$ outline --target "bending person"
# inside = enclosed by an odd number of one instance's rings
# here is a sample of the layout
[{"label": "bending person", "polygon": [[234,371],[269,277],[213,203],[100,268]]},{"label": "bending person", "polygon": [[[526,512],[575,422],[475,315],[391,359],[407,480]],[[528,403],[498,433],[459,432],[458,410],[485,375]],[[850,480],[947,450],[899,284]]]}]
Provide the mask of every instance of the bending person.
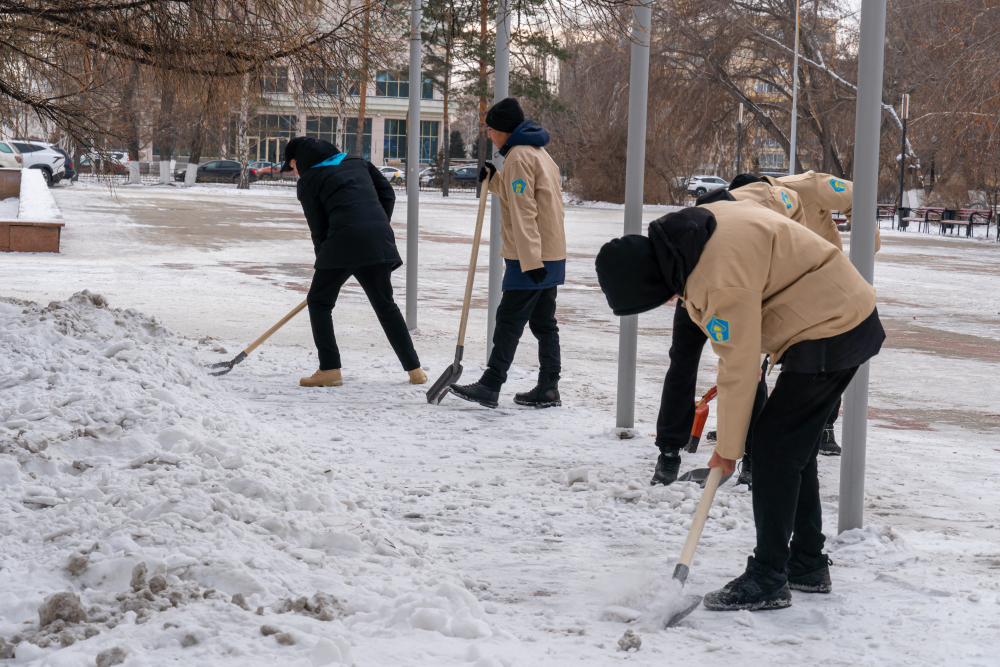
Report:
[{"label": "bending person", "polygon": [[394,351],[413,385],[426,382],[427,376],[422,370],[404,319],[392,297],[391,273],[402,264],[390,224],[395,198],[394,191],[383,175],[369,162],[360,157],[341,152],[332,143],[307,137],[296,137],[287,144],[281,172],[290,171],[298,174],[297,195],[310,228],[316,258],[314,276],[307,298],[311,327],[319,359],[319,369],[311,376],[300,380],[301,387],[338,386],[342,384],[341,358],[334,332],[332,313],[341,288],[351,276],[356,278],[365,292]]},{"label": "bending person", "polygon": [[681,295],[691,320],[704,330],[718,356],[718,441],[709,465],[731,475],[742,456],[759,378],[759,354],[766,353],[783,368],[753,430],[753,504],[757,546],[744,574],[704,598],[710,610],[775,609],[791,605],[791,589],[827,593],[832,590],[828,557],[823,551],[822,512],[816,461],[826,419],[860,365],[878,353],[885,337],[877,312],[875,292],[838,249],[798,224],[754,202],[719,202],[670,214],[650,224],[648,237],[632,235],[606,243],[595,260],[599,282],[616,315],[639,314],[661,305],[673,295]]}]

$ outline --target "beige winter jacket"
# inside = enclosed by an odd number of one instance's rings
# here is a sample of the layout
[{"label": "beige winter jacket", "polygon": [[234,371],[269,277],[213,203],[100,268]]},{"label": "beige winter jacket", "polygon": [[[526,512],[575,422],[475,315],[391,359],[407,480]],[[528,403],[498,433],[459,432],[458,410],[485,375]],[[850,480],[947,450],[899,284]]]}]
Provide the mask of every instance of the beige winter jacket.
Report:
[{"label": "beige winter jacket", "polygon": [[703,206],[714,214],[718,225],[685,285],[683,300],[691,319],[705,329],[718,356],[718,438],[716,450],[724,459],[741,459],[757,386],[761,352],[770,354],[773,364],[792,345],[801,341],[822,339],[850,331],[872,314],[876,304],[875,290],[857,272],[843,253],[796,222],[751,201],[734,202],[722,201]]},{"label": "beige winter jacket", "polygon": [[[851,181],[837,178],[829,174],[817,173],[811,170],[802,174],[781,177],[777,179],[767,176],[763,177],[768,183],[785,187],[797,193],[804,209],[807,222],[807,227],[843,251],[843,246],[840,234],[832,217],[832,210],[841,211],[850,222],[852,218],[852,207],[853,185]],[[881,248],[880,232],[876,226],[876,252]]]},{"label": "beige winter jacket", "polygon": [[501,212],[502,257],[520,261],[520,269],[524,272],[543,267],[543,262],[566,259],[566,244],[564,226],[564,212],[559,168],[542,147],[522,145],[513,147],[507,154],[500,172],[490,181],[490,191],[499,197]]},{"label": "beige winter jacket", "polygon": [[808,228],[808,222],[800,199],[794,191],[784,187],[770,184],[766,182],[758,182],[747,184],[729,192],[736,200],[741,201],[747,200],[754,201],[797,222]]}]

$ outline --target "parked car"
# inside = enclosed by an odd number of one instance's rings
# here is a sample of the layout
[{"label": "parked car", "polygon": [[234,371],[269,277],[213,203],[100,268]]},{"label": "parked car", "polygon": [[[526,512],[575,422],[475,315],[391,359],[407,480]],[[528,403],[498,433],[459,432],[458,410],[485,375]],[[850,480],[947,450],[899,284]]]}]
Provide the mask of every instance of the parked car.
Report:
[{"label": "parked car", "polygon": [[397,167],[387,166],[383,166],[378,168],[381,172],[390,183],[397,184],[405,183],[405,172]]},{"label": "parked car", "polygon": [[75,177],[75,163],[73,158],[66,150],[54,145],[48,146],[65,157],[65,162],[64,164],[65,172],[62,179],[71,180]]},{"label": "parked car", "polygon": [[58,182],[65,175],[65,164],[66,158],[58,152],[37,142],[30,142],[16,139],[10,142],[21,152],[24,168],[32,168],[41,170],[48,186]]},{"label": "parked car", "polygon": [[23,168],[23,159],[19,150],[14,146],[12,142],[4,141],[0,141],[0,168],[8,168],[19,169]]},{"label": "parked car", "polygon": [[[238,183],[240,176],[240,162],[232,160],[212,160],[197,167],[196,182],[202,183],[209,182],[225,182]],[[257,182],[260,178],[260,171],[251,167],[249,171],[249,182]],[[174,181],[183,181],[185,177],[186,167],[174,171]]]},{"label": "parked car", "polygon": [[723,188],[728,187],[729,183],[720,177],[708,175],[696,175],[691,177],[688,183],[687,188],[688,193],[696,196],[700,196]]},{"label": "parked car", "polygon": [[272,180],[279,180],[284,177],[280,171],[281,164],[265,161],[256,161],[249,164],[250,169],[256,171],[258,178]]},{"label": "parked car", "polygon": [[475,187],[478,176],[478,170],[476,166],[468,166],[466,167],[461,167],[452,172],[450,178],[450,183],[454,185],[471,187]]},{"label": "parked car", "polygon": [[74,169],[80,173],[100,174],[107,175],[126,175],[128,172],[128,168],[116,159],[104,159],[97,155],[90,153],[86,153],[80,155],[76,161]]}]

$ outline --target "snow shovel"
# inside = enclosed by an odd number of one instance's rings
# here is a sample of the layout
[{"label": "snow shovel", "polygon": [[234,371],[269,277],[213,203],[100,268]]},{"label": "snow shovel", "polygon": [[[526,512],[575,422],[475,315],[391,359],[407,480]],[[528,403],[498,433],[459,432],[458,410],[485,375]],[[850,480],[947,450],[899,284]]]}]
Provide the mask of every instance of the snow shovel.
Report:
[{"label": "snow shovel", "polygon": [[698,448],[701,436],[709,414],[708,402],[717,396],[717,386],[713,386],[697,403],[695,409],[695,417],[689,442],[685,447],[685,450],[690,453],[695,453]]},{"label": "snow shovel", "polygon": [[[717,489],[722,479],[722,468],[712,468],[704,486],[704,490],[692,520],[691,526],[679,559],[673,574],[673,579],[678,582],[682,590],[688,576],[691,563]],[[674,613],[666,622],[664,627],[673,627],[691,613],[701,604],[703,596],[690,594],[685,596],[679,606],[680,610]]]},{"label": "snow shovel", "polygon": [[307,301],[304,300],[290,312],[240,353],[232,361],[221,362],[209,365],[208,368],[216,369],[220,368],[224,370],[210,373],[213,376],[220,376],[228,373],[237,365],[247,358],[248,355],[302,310],[306,307]]},{"label": "snow shovel", "polygon": [[481,185],[481,190],[477,221],[475,231],[464,299],[455,358],[454,363],[448,367],[441,376],[426,393],[428,403],[437,406],[450,391],[450,385],[456,383],[462,375],[463,369],[461,363],[464,350],[464,341],[470,308],[472,291],[474,281],[488,192],[489,177]]}]

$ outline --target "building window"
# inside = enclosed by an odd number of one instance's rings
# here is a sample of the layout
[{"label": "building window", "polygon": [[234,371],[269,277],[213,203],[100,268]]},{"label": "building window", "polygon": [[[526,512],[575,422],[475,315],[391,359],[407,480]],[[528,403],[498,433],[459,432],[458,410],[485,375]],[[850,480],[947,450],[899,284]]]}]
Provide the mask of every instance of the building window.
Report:
[{"label": "building window", "polygon": [[338,119],[335,117],[322,117],[308,116],[306,124],[306,136],[327,141],[336,145],[336,132]]},{"label": "building window", "polygon": [[783,92],[778,87],[770,83],[759,82],[754,84],[754,89],[756,93],[769,94],[777,94]]},{"label": "building window", "polygon": [[[409,98],[409,82],[408,73],[403,72],[378,71],[376,78],[376,95],[386,97]],[[424,75],[421,87],[421,99],[433,100],[433,86],[431,76]]]},{"label": "building window", "polygon": [[425,163],[430,162],[436,158],[438,153],[439,131],[439,121],[421,121],[420,126],[420,161]]},{"label": "building window", "polygon": [[261,76],[261,86],[262,92],[267,94],[282,93],[287,93],[289,90],[288,75],[288,67],[271,66],[265,69]]},{"label": "building window", "polygon": [[315,69],[306,69],[303,73],[303,92],[307,94],[318,94],[337,95],[339,88],[339,73],[336,69],[322,68]]},{"label": "building window", "polygon": [[360,155],[367,160],[371,160],[371,148],[372,118],[364,118],[362,151],[358,152],[356,142],[358,126],[358,118],[345,118],[344,139],[344,146],[342,150],[347,153],[356,155]]},{"label": "building window", "polygon": [[[251,118],[247,135],[247,139],[250,161],[259,161],[280,162],[284,147],[297,133],[296,123],[297,119],[295,115],[259,115]],[[238,154],[235,128],[237,120],[233,117],[230,123],[230,143],[232,156]]]},{"label": "building window", "polygon": [[409,89],[408,76],[398,73],[386,71],[378,71],[376,77],[376,95],[385,97],[404,98],[409,97]]},{"label": "building window", "polygon": [[406,134],[406,120],[400,119],[385,119],[384,124],[385,134],[383,156],[384,160],[405,160],[406,154],[407,139]]},{"label": "building window", "polygon": [[785,155],[782,153],[761,153],[759,157],[759,165],[761,169],[776,170],[782,170],[786,168],[786,164]]}]

